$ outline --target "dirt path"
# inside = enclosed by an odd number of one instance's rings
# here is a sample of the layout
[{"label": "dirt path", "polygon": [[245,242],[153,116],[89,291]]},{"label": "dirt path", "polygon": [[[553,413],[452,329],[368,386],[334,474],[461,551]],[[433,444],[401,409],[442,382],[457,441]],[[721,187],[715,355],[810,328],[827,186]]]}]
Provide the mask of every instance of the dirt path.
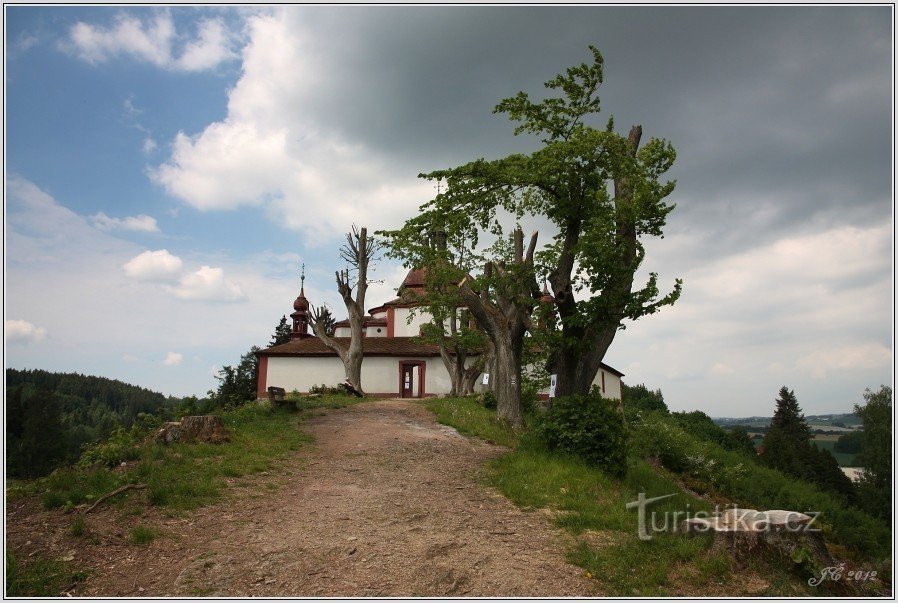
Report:
[{"label": "dirt path", "polygon": [[140,519],[142,523],[156,526],[165,535],[144,546],[129,544],[112,508],[88,517],[89,529],[100,537],[91,545],[68,534],[72,516],[28,510],[13,503],[7,511],[8,546],[22,556],[42,547],[44,556],[73,556],[79,565],[89,567],[89,577],[70,593],[75,596],[547,596],[596,595],[594,582],[583,577],[582,570],[563,561],[563,533],[551,527],[542,514],[523,512],[477,480],[483,461],[502,453],[504,449],[467,438],[433,420],[432,415],[420,405],[396,400],[366,403],[344,409],[326,411],[303,424],[316,440],[314,447],[301,450],[270,477],[260,477],[251,492],[176,519],[154,511]]}]

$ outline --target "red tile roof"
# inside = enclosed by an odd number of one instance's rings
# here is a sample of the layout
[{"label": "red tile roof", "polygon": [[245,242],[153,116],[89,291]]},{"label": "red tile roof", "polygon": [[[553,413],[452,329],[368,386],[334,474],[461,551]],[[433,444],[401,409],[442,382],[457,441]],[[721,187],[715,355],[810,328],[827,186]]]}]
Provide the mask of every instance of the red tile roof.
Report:
[{"label": "red tile roof", "polygon": [[[439,356],[439,348],[435,345],[423,343],[414,337],[365,337],[363,341],[363,352],[365,356]],[[295,340],[260,351],[258,355],[271,356],[336,356],[336,354],[317,337]],[[340,342],[344,342],[348,344],[349,338],[334,338]]]}]

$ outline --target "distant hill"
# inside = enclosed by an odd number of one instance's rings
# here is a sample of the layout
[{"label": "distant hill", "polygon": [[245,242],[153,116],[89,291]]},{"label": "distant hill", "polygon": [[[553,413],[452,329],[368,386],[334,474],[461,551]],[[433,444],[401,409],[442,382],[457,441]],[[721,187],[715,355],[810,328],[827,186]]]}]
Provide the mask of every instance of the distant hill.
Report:
[{"label": "distant hill", "polygon": [[6,369],[6,398],[7,474],[11,476],[33,476],[45,474],[60,464],[77,460],[84,445],[105,439],[118,427],[128,428],[144,417],[152,416],[154,420],[172,417],[172,407],[181,401],[144,388],[108,378],[71,373],[56,373],[38,369],[30,370]]},{"label": "distant hill", "polygon": [[[833,413],[835,414],[805,415],[806,422],[813,429],[822,429],[828,431],[834,431],[859,429],[862,424],[860,417],[853,413]],[[753,416],[740,418],[722,417],[711,417],[715,423],[723,427],[739,425],[750,427],[764,428],[769,427],[772,417]]]}]

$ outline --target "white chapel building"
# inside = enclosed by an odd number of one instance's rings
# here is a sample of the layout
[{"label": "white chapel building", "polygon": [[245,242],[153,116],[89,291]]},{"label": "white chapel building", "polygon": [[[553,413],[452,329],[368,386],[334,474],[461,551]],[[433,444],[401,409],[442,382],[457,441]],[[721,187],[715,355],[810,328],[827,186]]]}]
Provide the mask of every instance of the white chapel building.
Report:
[{"label": "white chapel building", "polygon": [[[363,321],[363,360],[361,372],[362,387],[369,396],[384,397],[418,398],[445,395],[451,391],[451,381],[436,345],[425,343],[418,338],[423,325],[431,321],[430,315],[422,310],[411,312],[421,304],[415,300],[424,294],[424,270],[418,269],[408,273],[399,289],[399,297],[369,310]],[[259,351],[258,397],[266,397],[268,386],[282,387],[288,392],[307,393],[311,387],[318,385],[336,386],[345,380],[344,365],[338,356],[309,330],[309,303],[302,288],[293,305],[291,341]],[[621,399],[621,372],[603,363],[593,383],[600,387],[603,397]],[[334,336],[338,339],[350,337],[349,320],[335,323]]]}]

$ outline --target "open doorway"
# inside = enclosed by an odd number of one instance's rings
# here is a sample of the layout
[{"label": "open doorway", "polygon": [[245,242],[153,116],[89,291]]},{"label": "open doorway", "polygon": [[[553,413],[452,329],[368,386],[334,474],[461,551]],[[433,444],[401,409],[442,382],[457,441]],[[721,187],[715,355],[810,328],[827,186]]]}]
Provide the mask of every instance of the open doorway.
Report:
[{"label": "open doorway", "polygon": [[425,375],[426,363],[423,361],[399,361],[399,367],[400,389],[400,397],[405,398],[419,398],[424,397],[425,389]]}]

